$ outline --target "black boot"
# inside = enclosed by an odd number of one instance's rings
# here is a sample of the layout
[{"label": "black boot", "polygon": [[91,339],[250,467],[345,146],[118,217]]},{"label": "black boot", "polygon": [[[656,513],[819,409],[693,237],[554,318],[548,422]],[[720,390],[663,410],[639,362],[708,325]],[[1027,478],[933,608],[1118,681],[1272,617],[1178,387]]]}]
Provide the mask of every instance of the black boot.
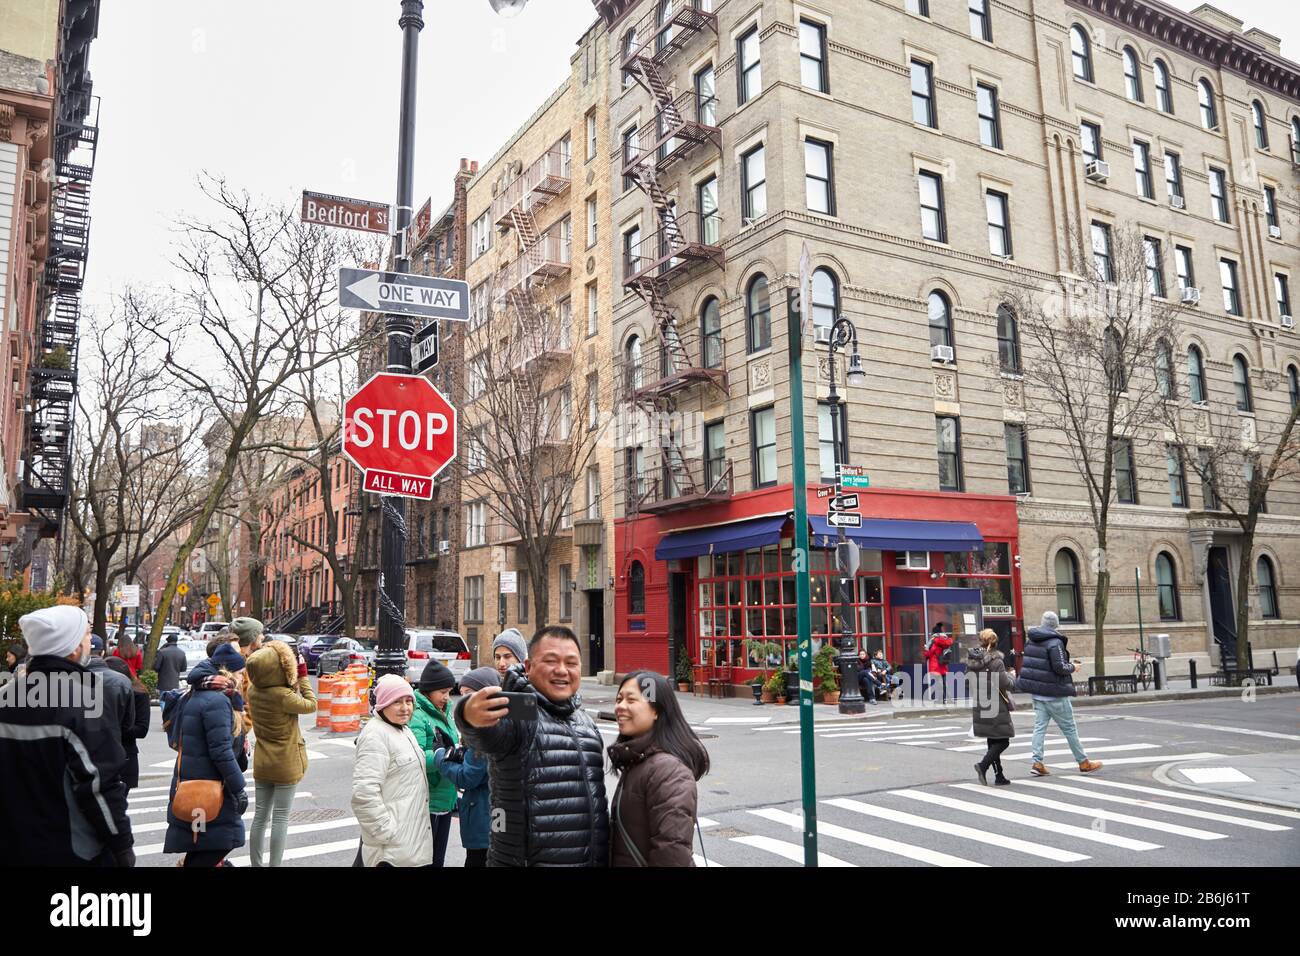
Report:
[{"label": "black boot", "polygon": [[987,773],[988,765],[982,761],[975,764],[974,768],[982,785],[988,786]]},{"label": "black boot", "polygon": [[995,776],[994,785],[1001,786],[1010,785],[1011,781],[1004,775],[1003,768],[1000,760],[994,763]]}]

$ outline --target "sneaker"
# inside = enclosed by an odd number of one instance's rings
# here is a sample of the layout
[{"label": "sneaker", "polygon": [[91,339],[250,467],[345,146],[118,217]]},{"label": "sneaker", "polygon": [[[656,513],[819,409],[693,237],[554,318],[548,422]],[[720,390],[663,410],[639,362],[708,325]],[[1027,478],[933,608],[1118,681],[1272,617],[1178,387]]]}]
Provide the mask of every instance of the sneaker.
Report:
[{"label": "sneaker", "polygon": [[1081,773],[1089,773],[1099,770],[1103,766],[1102,762],[1085,759],[1085,760],[1079,763],[1079,769]]},{"label": "sneaker", "polygon": [[1031,772],[1037,776],[1045,776],[1049,775],[1049,772],[1042,762],[1034,762],[1031,767]]},{"label": "sneaker", "polygon": [[976,772],[982,785],[988,786],[987,773],[988,768],[979,762],[973,765]]},{"label": "sneaker", "polygon": [[995,786],[1003,786],[1010,785],[1011,781],[1007,777],[999,775],[995,777],[995,781],[994,782]]}]

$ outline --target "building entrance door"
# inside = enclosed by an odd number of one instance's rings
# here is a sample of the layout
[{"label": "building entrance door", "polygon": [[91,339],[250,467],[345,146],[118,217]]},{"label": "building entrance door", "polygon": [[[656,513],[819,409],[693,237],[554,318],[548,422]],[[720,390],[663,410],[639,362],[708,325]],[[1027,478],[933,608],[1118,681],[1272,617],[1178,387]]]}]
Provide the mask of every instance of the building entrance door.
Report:
[{"label": "building entrance door", "polygon": [[669,627],[668,632],[669,640],[667,665],[664,672],[672,681],[676,681],[675,672],[680,648],[687,643],[689,605],[688,601],[690,575],[685,573],[674,573],[670,575],[669,594]]},{"label": "building entrance door", "polygon": [[594,676],[605,669],[604,658],[604,590],[590,590],[585,592],[588,604],[588,632],[589,650],[588,661],[589,667],[588,676]]},{"label": "building entrance door", "polygon": [[1206,571],[1209,589],[1213,635],[1220,649],[1221,659],[1227,665],[1235,664],[1236,634],[1235,610],[1228,547],[1210,547]]}]

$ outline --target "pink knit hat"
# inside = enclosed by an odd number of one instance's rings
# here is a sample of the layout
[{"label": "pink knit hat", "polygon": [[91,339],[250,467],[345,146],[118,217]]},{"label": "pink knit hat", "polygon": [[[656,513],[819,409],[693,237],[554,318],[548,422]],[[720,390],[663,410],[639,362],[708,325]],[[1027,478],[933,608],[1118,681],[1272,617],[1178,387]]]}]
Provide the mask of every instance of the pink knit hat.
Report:
[{"label": "pink knit hat", "polygon": [[404,697],[414,697],[414,692],[410,684],[401,675],[389,674],[380,677],[376,685],[375,696],[375,708],[376,712],[380,711]]}]

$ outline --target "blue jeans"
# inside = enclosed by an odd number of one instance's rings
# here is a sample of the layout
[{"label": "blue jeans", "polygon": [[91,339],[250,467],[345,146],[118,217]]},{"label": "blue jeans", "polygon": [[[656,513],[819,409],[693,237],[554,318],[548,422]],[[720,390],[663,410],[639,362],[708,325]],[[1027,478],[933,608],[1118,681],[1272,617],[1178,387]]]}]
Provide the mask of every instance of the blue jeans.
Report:
[{"label": "blue jeans", "polygon": [[1034,708],[1035,720],[1031,749],[1033,763],[1043,763],[1045,737],[1050,720],[1055,722],[1068,743],[1076,762],[1082,762],[1088,759],[1079,741],[1071,703],[1068,697],[1052,698],[1033,696],[1032,700]]}]

